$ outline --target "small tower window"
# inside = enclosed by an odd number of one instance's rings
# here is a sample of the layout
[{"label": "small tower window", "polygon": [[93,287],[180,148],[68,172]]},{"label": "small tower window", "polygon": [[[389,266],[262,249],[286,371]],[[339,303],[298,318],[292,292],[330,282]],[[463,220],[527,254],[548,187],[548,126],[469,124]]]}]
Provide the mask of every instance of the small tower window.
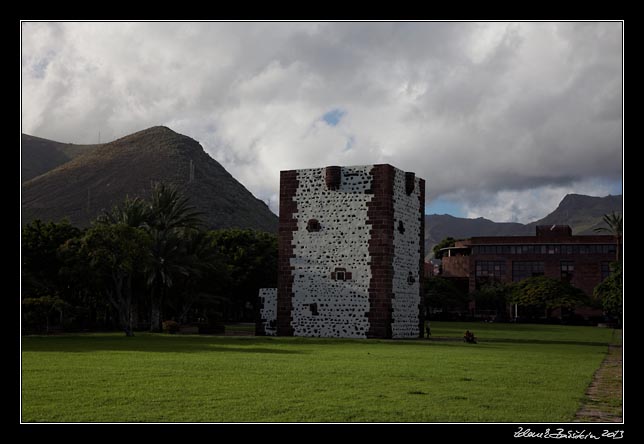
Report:
[{"label": "small tower window", "polygon": [[414,284],[416,281],[411,271],[408,274],[407,283],[410,285]]},{"label": "small tower window", "polygon": [[318,308],[317,303],[311,303],[309,306],[310,310],[312,315],[318,315]]},{"label": "small tower window", "polygon": [[404,234],[405,230],[403,222],[400,220],[398,224],[398,231],[402,234]]},{"label": "small tower window", "polygon": [[352,273],[346,271],[346,268],[342,268],[336,267],[334,271],[330,273],[333,280],[342,281],[351,280],[352,278]]},{"label": "small tower window", "polygon": [[318,232],[321,230],[321,226],[318,220],[316,219],[310,219],[309,221],[308,219],[306,230],[309,232]]}]

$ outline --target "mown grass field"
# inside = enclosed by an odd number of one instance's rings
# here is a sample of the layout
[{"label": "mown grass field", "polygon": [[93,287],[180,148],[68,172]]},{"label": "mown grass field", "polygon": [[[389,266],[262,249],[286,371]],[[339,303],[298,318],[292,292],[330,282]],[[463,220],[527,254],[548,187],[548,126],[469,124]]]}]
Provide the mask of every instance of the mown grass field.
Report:
[{"label": "mown grass field", "polygon": [[[599,366],[613,337],[613,330],[601,328],[535,325],[442,323],[432,322],[432,340],[351,340],[283,337],[278,338],[147,334],[141,333],[131,339],[118,334],[91,334],[23,337],[22,344],[22,422],[508,422],[567,422],[573,419],[594,372]],[[466,344],[459,340],[467,327],[479,337],[479,344]]]}]

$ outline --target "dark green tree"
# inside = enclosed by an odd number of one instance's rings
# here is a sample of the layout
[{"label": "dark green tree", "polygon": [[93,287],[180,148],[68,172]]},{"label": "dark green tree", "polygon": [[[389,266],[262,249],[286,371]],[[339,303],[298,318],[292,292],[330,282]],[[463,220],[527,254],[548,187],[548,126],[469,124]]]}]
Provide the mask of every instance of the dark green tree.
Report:
[{"label": "dark green tree", "polygon": [[567,308],[571,309],[580,304],[586,304],[590,301],[583,291],[571,285],[568,281],[542,276],[536,276],[527,278],[519,282],[515,283],[509,297],[509,302],[521,306],[529,306],[543,309],[547,318],[552,310],[558,308]]},{"label": "dark green tree", "polygon": [[65,287],[61,281],[59,274],[61,262],[58,256],[58,248],[68,240],[79,236],[81,231],[65,220],[61,222],[49,222],[45,223],[40,220],[35,220],[23,227],[22,232],[22,289],[23,297],[36,297],[43,296],[62,297]]},{"label": "dark green tree", "polygon": [[623,219],[621,214],[616,214],[614,211],[610,214],[605,214],[603,217],[603,222],[607,225],[604,227],[599,227],[594,229],[595,232],[607,232],[611,234],[615,237],[616,243],[616,261],[620,261],[620,250],[621,242],[623,231]]},{"label": "dark green tree", "polygon": [[512,285],[502,282],[493,280],[481,286],[481,288],[475,291],[472,298],[475,300],[477,310],[496,310],[498,318],[502,319],[506,318],[507,305],[512,291]]},{"label": "dark green tree", "polygon": [[228,299],[224,316],[230,320],[252,320],[254,316],[254,310],[256,306],[259,288],[277,287],[277,263],[278,251],[276,235],[254,230],[226,229],[209,232],[209,237],[213,245],[225,262],[230,277],[231,285],[227,293]]},{"label": "dark green tree", "polygon": [[[217,307],[223,304],[226,299],[225,297],[232,285],[225,260],[210,240],[209,233],[201,230],[188,232],[183,240],[183,260],[188,273],[179,274],[175,279],[167,300],[169,307],[174,314],[179,323],[183,323],[188,319],[188,315],[192,310],[201,314],[197,317],[204,318],[208,317],[207,313],[213,313],[217,311]],[[212,316],[214,321],[216,316]]]},{"label": "dark green tree", "polygon": [[62,326],[62,320],[64,309],[68,308],[68,304],[59,297],[45,296],[34,298],[24,298],[22,302],[23,310],[23,329],[27,330],[31,329],[37,331],[44,331],[47,335],[50,331],[50,318],[53,313],[57,313],[59,317],[59,322]]},{"label": "dark green tree", "polygon": [[175,281],[181,277],[195,277],[195,268],[197,264],[192,263],[192,258],[187,254],[183,237],[178,233],[172,230],[164,231],[153,229],[149,233],[151,238],[150,261],[146,270],[146,283],[150,291],[151,313],[151,331],[161,331],[162,326],[163,310],[168,290],[173,287]]},{"label": "dark green tree", "polygon": [[178,317],[179,322],[185,322],[189,312],[196,305],[207,311],[211,303],[221,304],[224,299],[223,295],[231,286],[231,282],[226,265],[226,261],[210,240],[208,231],[193,231],[185,239],[185,247],[186,259],[190,265],[191,274],[182,276],[175,283],[176,297],[169,302],[174,302],[173,308]]},{"label": "dark green tree", "polygon": [[162,328],[163,308],[167,291],[174,283],[175,279],[179,276],[189,276],[195,272],[194,263],[187,252],[185,243],[192,232],[202,229],[203,225],[202,214],[189,204],[189,199],[181,194],[176,187],[160,183],[153,188],[149,207],[147,227],[152,243],[151,247],[152,257],[146,272],[148,285],[150,289],[150,330],[160,332]]},{"label": "dark green tree", "polygon": [[139,197],[131,198],[128,197],[121,203],[113,206],[110,211],[105,211],[97,218],[96,222],[102,224],[123,224],[132,227],[147,227],[151,218],[151,212],[149,203]]},{"label": "dark green tree", "polygon": [[609,316],[615,319],[621,324],[623,305],[622,267],[620,263],[617,262],[610,265],[612,269],[610,275],[595,287],[593,294],[594,298],[601,302],[604,312]]},{"label": "dark green tree", "polygon": [[203,225],[200,212],[189,204],[189,199],[181,194],[176,187],[158,182],[154,186],[149,200],[126,198],[124,202],[103,213],[96,221],[100,224],[122,224],[132,227],[145,229],[150,237],[150,258],[144,271],[145,277],[144,282],[149,290],[150,330],[159,332],[162,328],[163,309],[168,291],[179,278],[192,276],[196,263],[187,251],[187,239],[192,233],[200,230]]},{"label": "dark green tree", "polygon": [[[95,223],[100,224],[121,224],[135,228],[141,228],[149,231],[152,214],[149,202],[138,197],[132,198],[126,196],[125,200],[113,206],[109,211],[105,211],[96,219]],[[139,316],[138,314],[139,310],[145,310],[147,302],[143,295],[147,294],[147,277],[144,269],[138,268],[132,278],[132,287],[133,297],[132,308],[133,326],[138,327]]]},{"label": "dark green tree", "polygon": [[134,315],[133,308],[136,301],[132,291],[132,283],[136,273],[147,265],[150,260],[150,237],[144,230],[119,223],[115,224],[96,224],[86,231],[80,242],[79,254],[87,263],[92,276],[93,280],[99,283],[105,296],[117,311],[121,326],[127,336],[133,336]]},{"label": "dark green tree", "polygon": [[439,309],[444,311],[459,310],[466,310],[468,305],[468,293],[462,290],[449,279],[440,277],[425,278],[424,288],[425,294],[425,306],[430,309]]},{"label": "dark green tree", "polygon": [[66,328],[79,329],[110,328],[114,326],[112,322],[114,311],[110,302],[106,298],[102,282],[94,277],[94,271],[85,257],[80,253],[83,242],[81,237],[70,239],[58,248],[58,254],[61,264],[59,275],[66,289],[65,299],[72,307],[72,317],[67,312],[65,317],[68,322]]},{"label": "dark green tree", "polygon": [[189,203],[189,199],[182,194],[176,187],[162,183],[157,183],[153,188],[149,206],[149,218],[148,225],[152,228],[159,231],[166,232],[173,230],[196,229],[204,226],[203,213],[196,210],[196,208]]},{"label": "dark green tree", "polygon": [[456,240],[452,237],[447,237],[442,240],[436,245],[434,246],[432,250],[434,255],[434,258],[439,259],[443,258],[443,254],[440,250],[443,248],[454,247],[455,245]]}]

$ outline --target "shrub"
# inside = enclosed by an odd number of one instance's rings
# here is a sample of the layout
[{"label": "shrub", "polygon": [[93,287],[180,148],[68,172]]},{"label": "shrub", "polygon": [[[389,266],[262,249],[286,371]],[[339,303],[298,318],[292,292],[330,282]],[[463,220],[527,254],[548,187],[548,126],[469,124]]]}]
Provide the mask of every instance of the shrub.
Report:
[{"label": "shrub", "polygon": [[43,296],[36,298],[27,297],[22,300],[23,332],[44,332],[48,334],[50,330],[50,321],[55,313],[57,320],[61,320],[64,309],[70,306],[60,298],[56,296]]},{"label": "shrub", "polygon": [[179,325],[180,324],[175,321],[171,320],[165,320],[167,321],[163,321],[162,326],[163,332],[173,334],[179,331]]},{"label": "shrub", "polygon": [[613,263],[611,266],[611,271],[610,275],[595,287],[593,294],[595,299],[601,303],[605,313],[610,317],[618,321],[621,321],[623,310],[623,301],[622,268],[620,263]]}]

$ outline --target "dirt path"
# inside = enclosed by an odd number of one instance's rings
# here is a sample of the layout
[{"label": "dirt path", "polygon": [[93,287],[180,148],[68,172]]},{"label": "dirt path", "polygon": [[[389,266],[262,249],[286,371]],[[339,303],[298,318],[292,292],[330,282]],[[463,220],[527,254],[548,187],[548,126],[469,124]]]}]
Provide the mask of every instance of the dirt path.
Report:
[{"label": "dirt path", "polygon": [[[609,345],[609,350],[606,357],[595,374],[591,383],[586,392],[586,400],[576,415],[574,422],[622,422],[622,351],[621,338],[618,339],[617,343]],[[621,330],[616,334],[621,335]]]}]

